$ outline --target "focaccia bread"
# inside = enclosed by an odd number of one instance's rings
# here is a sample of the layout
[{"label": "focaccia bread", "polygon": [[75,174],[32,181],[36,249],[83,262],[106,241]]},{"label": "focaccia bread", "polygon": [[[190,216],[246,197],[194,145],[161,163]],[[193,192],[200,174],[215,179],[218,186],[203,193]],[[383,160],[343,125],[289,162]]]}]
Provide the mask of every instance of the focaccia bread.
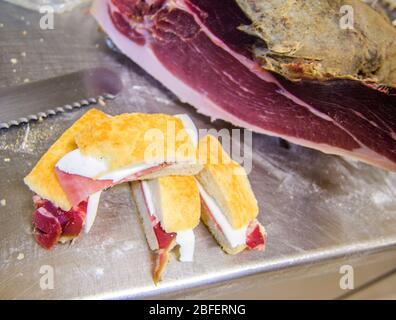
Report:
[{"label": "focaccia bread", "polygon": [[88,124],[94,123],[109,117],[108,115],[96,109],[92,109],[87,112],[68,129],[60,137],[47,151],[32,170],[24,179],[25,183],[30,189],[41,197],[50,201],[57,206],[66,211],[71,210],[71,205],[59,183],[58,178],[55,172],[55,164],[67,153],[77,148],[74,137]]},{"label": "focaccia bread", "polygon": [[200,216],[200,201],[198,188],[193,176],[168,176],[148,181],[150,187],[153,192],[153,198],[156,199],[154,206],[161,222],[162,227],[167,233],[177,232],[194,229],[199,224]]},{"label": "focaccia bread", "polygon": [[198,149],[200,162],[205,166],[196,177],[199,182],[207,192],[215,198],[222,211],[235,229],[241,228],[257,217],[259,210],[258,205],[245,171],[237,162],[233,161],[223,149],[221,145],[217,139],[211,135],[207,135],[200,140]]},{"label": "focaccia bread", "polygon": [[188,134],[181,120],[173,116],[162,114],[152,114],[132,113],[130,114],[123,114],[109,118],[93,122],[82,130],[76,136],[76,142],[78,147],[83,155],[101,159],[105,159],[108,165],[108,171],[116,170],[132,164],[144,163],[148,161],[159,162],[196,162],[196,151]]}]

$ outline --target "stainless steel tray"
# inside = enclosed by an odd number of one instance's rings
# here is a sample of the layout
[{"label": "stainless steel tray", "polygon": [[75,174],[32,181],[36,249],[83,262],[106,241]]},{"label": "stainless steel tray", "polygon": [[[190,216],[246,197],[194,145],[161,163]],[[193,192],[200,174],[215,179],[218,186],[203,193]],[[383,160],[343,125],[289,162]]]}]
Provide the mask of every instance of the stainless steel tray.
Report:
[{"label": "stainless steel tray", "polygon": [[[22,179],[46,150],[68,126],[82,114],[83,110],[69,113],[8,130],[0,131],[0,200],[5,198],[6,206],[0,206],[0,298],[130,298],[163,296],[182,291],[187,293],[194,288],[209,284],[216,284],[249,275],[261,276],[270,271],[277,272],[296,266],[310,266],[320,262],[322,272],[326,271],[326,261],[342,258],[347,259],[366,256],[396,247],[396,175],[367,166],[293,145],[286,149],[277,139],[261,135],[253,135],[254,167],[250,178],[261,209],[259,220],[265,224],[269,235],[266,252],[246,252],[236,256],[227,256],[219,248],[203,226],[197,228],[196,257],[194,263],[179,263],[172,258],[163,281],[157,288],[151,281],[152,256],[146,244],[127,186],[119,186],[105,193],[102,199],[97,219],[89,235],[82,236],[72,245],[59,245],[50,252],[43,250],[34,242],[31,232],[32,194],[24,185]],[[200,128],[231,128],[228,124],[218,121],[211,123],[208,118],[198,115],[191,106],[181,104],[173,95],[126,58],[109,50],[93,19],[82,8],[55,18],[55,30],[39,30],[39,14],[0,2],[0,65],[1,71],[0,86],[15,85],[24,81],[34,81],[91,67],[106,66],[118,71],[125,84],[124,92],[116,101],[98,107],[112,114],[137,111],[171,113],[188,113]],[[40,268],[44,265],[53,266],[55,275],[54,290],[40,289]],[[19,61],[15,64],[10,63],[13,58]]]}]

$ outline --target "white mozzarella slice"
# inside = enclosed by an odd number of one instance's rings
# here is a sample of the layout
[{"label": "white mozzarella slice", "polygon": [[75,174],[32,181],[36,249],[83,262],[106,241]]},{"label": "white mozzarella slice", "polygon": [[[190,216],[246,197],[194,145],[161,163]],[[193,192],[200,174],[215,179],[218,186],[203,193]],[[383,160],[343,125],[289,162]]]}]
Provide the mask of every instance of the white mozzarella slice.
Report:
[{"label": "white mozzarella slice", "polygon": [[221,228],[224,235],[226,237],[232,248],[235,248],[241,245],[246,244],[246,233],[248,225],[245,226],[239,229],[235,229],[230,223],[226,217],[218,206],[213,198],[209,196],[202,186],[201,186],[197,180],[198,189],[199,188],[200,195],[201,195],[211,214],[217,223]]},{"label": "white mozzarella slice", "polygon": [[195,235],[193,231],[194,230],[189,230],[185,231],[181,231],[177,232],[176,238],[176,242],[180,247],[180,261],[185,262],[191,262],[193,261],[195,245]]},{"label": "white mozzarella slice", "polygon": [[98,207],[101,194],[101,191],[95,193],[88,198],[87,210],[84,228],[85,233],[89,233],[89,232],[92,227],[97,214]]}]

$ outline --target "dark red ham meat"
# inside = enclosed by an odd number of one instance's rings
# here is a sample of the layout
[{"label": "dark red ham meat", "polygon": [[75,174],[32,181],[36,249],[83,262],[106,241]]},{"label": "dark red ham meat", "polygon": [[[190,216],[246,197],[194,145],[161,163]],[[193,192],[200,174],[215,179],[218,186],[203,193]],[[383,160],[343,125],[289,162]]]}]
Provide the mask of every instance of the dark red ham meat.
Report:
[{"label": "dark red ham meat", "polygon": [[247,228],[246,242],[246,246],[250,249],[255,249],[259,250],[264,249],[265,245],[266,238],[265,235],[260,227],[260,226],[256,219],[249,224],[248,230]]},{"label": "dark red ham meat", "polygon": [[87,208],[87,202],[83,201],[77,206],[73,207],[71,210],[66,212],[59,208],[54,206],[50,201],[43,199],[36,195],[33,198],[33,199],[36,210],[33,214],[33,218],[34,234],[37,242],[45,249],[51,249],[61,238],[68,239],[68,240],[77,237],[81,232],[85,219]]},{"label": "dark red ham meat", "polygon": [[40,207],[34,212],[33,217],[34,235],[36,240],[43,248],[47,249],[51,249],[59,240],[62,232],[62,228],[60,223],[58,219],[50,212],[44,207]]}]

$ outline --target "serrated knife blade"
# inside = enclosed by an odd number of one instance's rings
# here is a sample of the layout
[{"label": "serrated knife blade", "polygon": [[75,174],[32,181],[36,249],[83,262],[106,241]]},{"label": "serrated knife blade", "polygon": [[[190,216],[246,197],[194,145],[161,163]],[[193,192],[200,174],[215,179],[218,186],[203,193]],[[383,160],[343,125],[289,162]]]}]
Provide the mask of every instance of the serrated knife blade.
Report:
[{"label": "serrated knife blade", "polygon": [[118,93],[122,90],[122,84],[121,80],[116,73],[106,68],[93,68],[72,73],[53,78],[43,80],[12,87],[0,89],[0,129],[38,119],[84,106],[97,103],[99,99],[114,99]]}]

